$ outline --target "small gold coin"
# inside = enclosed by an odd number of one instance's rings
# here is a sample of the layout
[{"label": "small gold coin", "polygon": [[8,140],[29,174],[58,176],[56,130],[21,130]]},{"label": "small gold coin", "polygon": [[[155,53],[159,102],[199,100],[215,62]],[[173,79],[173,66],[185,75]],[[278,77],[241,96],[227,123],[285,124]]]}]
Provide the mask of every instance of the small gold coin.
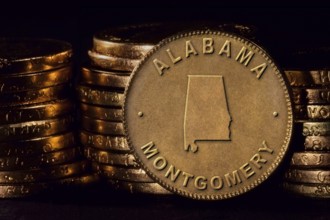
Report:
[{"label": "small gold coin", "polygon": [[295,70],[287,70],[286,69],[285,74],[291,86],[308,86],[321,85],[325,86],[326,85],[330,85],[330,71],[326,69],[322,70],[311,70],[307,71]]},{"label": "small gold coin", "polygon": [[127,167],[138,167],[140,166],[136,163],[135,158],[132,153],[117,153],[99,150],[94,148],[89,147],[85,147],[84,150],[84,156],[88,159],[94,162],[96,162],[100,164]]},{"label": "small gold coin", "polygon": [[88,51],[88,54],[90,59],[93,66],[107,70],[129,71],[132,71],[135,67],[140,61],[139,59],[132,59],[116,57],[112,57],[103,55],[92,51]]},{"label": "small gold coin", "polygon": [[326,170],[312,170],[294,169],[290,169],[286,171],[285,176],[285,180],[291,182],[304,183],[311,184],[309,183],[329,184],[330,182],[330,171]]},{"label": "small gold coin", "polygon": [[73,109],[74,106],[71,99],[64,99],[62,100],[56,100],[48,102],[38,104],[28,105],[23,105],[12,107],[4,107],[0,108],[0,124],[5,124],[18,123],[30,121],[34,121],[50,119],[64,115],[70,113]]},{"label": "small gold coin", "polygon": [[91,68],[82,67],[81,79],[82,83],[92,85],[100,86],[104,86],[112,88],[118,88],[125,89],[128,83],[129,79],[130,72],[113,72],[100,70],[96,70]]},{"label": "small gold coin", "polygon": [[77,94],[78,98],[80,101],[85,103],[98,105],[105,106],[109,106],[122,107],[123,104],[124,94],[119,92],[110,91],[102,89],[98,89],[86,86],[80,85],[78,86],[77,87]]},{"label": "small gold coin", "polygon": [[26,156],[40,154],[48,153],[58,151],[67,148],[69,148],[75,145],[75,141],[74,136],[72,132],[66,133],[52,136],[40,137],[32,139],[23,140],[19,141],[5,142],[0,143],[0,157],[7,156]]},{"label": "small gold coin", "polygon": [[125,181],[140,182],[154,182],[146,173],[143,169],[137,168],[125,168],[107,165],[103,165],[95,163],[93,163],[92,166],[93,170],[100,174],[103,177],[105,177],[109,179],[121,180]]},{"label": "small gold coin", "polygon": [[306,136],[304,144],[306,152],[307,151],[330,151],[330,136]]},{"label": "small gold coin", "polygon": [[24,74],[28,73],[39,72],[56,68],[67,65],[71,61],[72,55],[72,48],[70,44],[66,42],[57,40],[47,39],[22,39],[4,38],[0,38],[0,74]]},{"label": "small gold coin", "polygon": [[326,136],[330,135],[330,122],[304,122],[303,125],[303,135],[306,136]]},{"label": "small gold coin", "polygon": [[302,166],[308,168],[306,167],[313,168],[322,168],[322,167],[326,168],[330,166],[330,153],[313,152],[309,152],[305,151],[307,152],[295,152],[292,157],[291,162],[291,166],[300,167]]},{"label": "small gold coin", "polygon": [[289,192],[299,195],[304,196],[316,198],[330,198],[330,184],[306,184],[290,183],[286,182],[283,184],[283,188]]},{"label": "small gold coin", "polygon": [[292,89],[293,93],[293,102],[296,104],[313,104],[311,105],[318,104],[326,104],[330,103],[330,89],[326,88],[294,88]]},{"label": "small gold coin", "polygon": [[127,140],[125,137],[114,136],[104,135],[92,133],[85,131],[80,131],[80,141],[83,146],[86,147],[90,146],[101,150],[110,151],[116,151],[125,153],[130,152],[130,148],[128,147]]},{"label": "small gold coin", "polygon": [[30,139],[38,137],[54,135],[68,131],[72,126],[73,121],[73,117],[69,115],[67,116],[63,116],[59,118],[53,119],[34,121],[25,122],[21,123],[13,124],[0,125],[0,141],[10,141],[17,140]]},{"label": "small gold coin", "polygon": [[125,135],[123,124],[122,122],[112,122],[101,120],[89,118],[85,116],[82,116],[81,119],[81,124],[82,128],[88,131],[106,135]]},{"label": "small gold coin", "polygon": [[60,85],[56,86],[50,87],[40,89],[10,93],[1,93],[0,96],[0,101],[1,99],[0,105],[1,107],[14,106],[21,105],[25,105],[41,103],[55,100],[67,98],[70,90],[68,85]]},{"label": "small gold coin", "polygon": [[18,75],[8,75],[2,76],[0,73],[0,93],[17,92],[37,89],[49,87],[58,85],[66,83],[70,83],[69,82],[72,76],[72,66],[68,66],[58,69],[54,70],[50,70],[42,72],[28,74]]},{"label": "small gold coin", "polygon": [[80,105],[80,109],[83,116],[84,115],[90,118],[98,119],[107,121],[122,122],[123,120],[123,113],[121,108],[107,107],[100,107],[98,106],[81,103]]},{"label": "small gold coin", "polygon": [[109,184],[117,190],[125,190],[131,193],[144,193],[148,194],[165,195],[172,195],[172,193],[165,189],[157,183],[146,183],[134,182],[115,180],[107,180],[108,185]]}]

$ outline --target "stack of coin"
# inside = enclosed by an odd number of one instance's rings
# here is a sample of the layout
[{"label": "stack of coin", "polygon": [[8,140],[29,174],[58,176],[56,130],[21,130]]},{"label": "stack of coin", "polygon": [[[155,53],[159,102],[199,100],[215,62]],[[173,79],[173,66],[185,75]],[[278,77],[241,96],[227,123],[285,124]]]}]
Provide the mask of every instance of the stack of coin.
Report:
[{"label": "stack of coin", "polygon": [[[284,188],[291,192],[309,197],[330,198],[330,119],[330,72],[327,68],[320,70],[311,70],[307,71],[293,70],[289,70],[285,72],[288,79],[292,87],[293,94],[294,109],[298,131],[303,139],[304,145],[301,149],[295,149],[291,161],[290,168],[286,171],[285,176]],[[292,145],[299,144],[297,140],[297,142]]]},{"label": "stack of coin", "polygon": [[91,63],[82,67],[80,81],[77,87],[77,93],[80,104],[81,122],[80,141],[84,148],[84,154],[92,163],[92,168],[112,186],[116,189],[125,190],[134,193],[169,194],[169,192],[153,181],[138,165],[128,145],[123,125],[123,113],[122,109],[124,96],[124,91],[128,83],[131,73],[134,68],[149,50],[152,49],[157,40],[147,33],[156,32],[158,25],[145,25],[143,26],[133,26],[116,29],[102,31],[94,35],[93,43],[93,47],[88,53]]},{"label": "stack of coin", "polygon": [[8,198],[25,196],[40,192],[47,188],[73,182],[79,182],[83,177],[79,176],[87,169],[86,161],[79,159],[79,150],[76,145],[72,127],[74,106],[70,95],[72,72],[71,62],[72,52],[71,45],[65,42],[48,39],[0,39],[0,197]]}]

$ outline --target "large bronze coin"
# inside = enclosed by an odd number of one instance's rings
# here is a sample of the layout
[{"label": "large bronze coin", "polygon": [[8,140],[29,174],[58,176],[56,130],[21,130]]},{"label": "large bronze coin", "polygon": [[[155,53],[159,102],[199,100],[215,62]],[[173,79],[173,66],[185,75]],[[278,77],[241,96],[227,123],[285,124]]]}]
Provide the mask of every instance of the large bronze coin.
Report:
[{"label": "large bronze coin", "polygon": [[251,41],[224,32],[194,31],[169,38],[161,42],[142,62],[135,70],[126,93],[124,108],[124,121],[130,145],[143,168],[154,180],[172,192],[195,199],[214,200],[234,197],[251,190],[267,179],[274,171],[282,160],[287,150],[292,134],[292,108],[286,84],[281,73],[272,59],[265,51]]},{"label": "large bronze coin", "polygon": [[37,72],[43,71],[60,67],[66,65],[71,61],[72,53],[72,48],[70,44],[66,42],[56,40],[48,39],[20,39],[0,38],[0,74],[21,74]]}]

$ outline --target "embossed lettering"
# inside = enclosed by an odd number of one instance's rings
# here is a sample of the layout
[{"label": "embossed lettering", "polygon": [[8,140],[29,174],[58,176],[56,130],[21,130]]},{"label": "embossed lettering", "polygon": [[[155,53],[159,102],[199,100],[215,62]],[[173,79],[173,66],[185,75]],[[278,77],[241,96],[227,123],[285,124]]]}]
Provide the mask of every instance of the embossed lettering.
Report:
[{"label": "embossed lettering", "polygon": [[266,69],[267,68],[267,64],[266,63],[262,63],[264,64],[261,64],[255,67],[250,70],[252,72],[254,72],[258,75],[256,76],[258,80],[259,79],[260,79],[262,75]]},{"label": "embossed lettering", "polygon": [[173,64],[175,64],[182,60],[182,58],[180,56],[176,57],[175,57],[170,49],[167,49],[166,51],[171,60]]},{"label": "embossed lettering", "polygon": [[271,154],[273,153],[273,150],[269,148],[265,140],[262,142],[262,147],[257,150],[260,152],[267,152]]},{"label": "embossed lettering", "polygon": [[246,179],[248,179],[256,173],[252,170],[252,169],[248,163],[246,163],[240,167],[240,170]]},{"label": "embossed lettering", "polygon": [[144,154],[145,154],[147,159],[149,159],[158,154],[159,152],[157,148],[154,148],[155,146],[153,142],[150,142],[141,147],[142,150],[144,150]]},{"label": "embossed lettering", "polygon": [[237,170],[235,170],[231,173],[228,173],[224,175],[225,177],[226,182],[229,187],[232,187],[233,185],[237,185],[237,184],[242,182],[242,181]]},{"label": "embossed lettering", "polygon": [[170,176],[171,181],[174,182],[176,181],[178,177],[181,172],[181,170],[179,169],[175,171],[175,167],[172,165],[171,164],[167,171],[165,175],[166,179],[167,178]]},{"label": "embossed lettering", "polygon": [[161,76],[163,75],[163,71],[170,68],[169,65],[168,65],[161,61],[157,59],[154,59],[153,62],[156,69]]},{"label": "embossed lettering", "polygon": [[156,158],[153,163],[154,168],[158,170],[162,170],[166,168],[167,164],[167,162],[165,158],[161,156],[160,156]]},{"label": "embossed lettering", "polygon": [[182,172],[182,176],[184,176],[183,186],[186,187],[187,187],[188,184],[190,179],[191,179],[195,176],[191,174],[186,172]]},{"label": "embossed lettering", "polygon": [[252,51],[247,50],[247,48],[243,47],[242,48],[236,58],[236,62],[237,61],[240,63],[246,65],[244,66],[248,66],[248,65],[252,58],[254,54]]},{"label": "embossed lettering", "polygon": [[232,57],[231,56],[231,42],[227,40],[226,40],[224,44],[220,50],[219,53],[219,55],[223,55],[225,53],[228,58]]},{"label": "embossed lettering", "polygon": [[212,188],[218,190],[222,188],[223,186],[223,180],[218,176],[213,176],[210,181],[210,184]]},{"label": "embossed lettering", "polygon": [[206,54],[211,54],[215,51],[214,50],[213,44],[214,42],[212,38],[203,38],[203,53]]},{"label": "embossed lettering", "polygon": [[205,190],[207,187],[207,178],[203,176],[198,176],[195,178],[194,185],[195,187],[200,190]]},{"label": "embossed lettering", "polygon": [[263,167],[259,164],[262,163],[264,164],[268,161],[265,159],[261,158],[260,154],[256,153],[250,160],[251,163],[255,165],[258,169],[260,169]]},{"label": "embossed lettering", "polygon": [[199,54],[197,52],[190,40],[189,40],[187,41],[186,42],[186,56],[187,58],[190,57],[191,54],[195,55],[195,56]]}]

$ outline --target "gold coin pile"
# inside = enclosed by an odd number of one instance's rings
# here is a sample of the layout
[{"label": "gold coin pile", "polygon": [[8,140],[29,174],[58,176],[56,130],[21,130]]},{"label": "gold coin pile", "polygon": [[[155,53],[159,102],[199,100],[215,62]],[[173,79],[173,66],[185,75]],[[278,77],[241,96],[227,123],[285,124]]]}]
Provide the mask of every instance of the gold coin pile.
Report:
[{"label": "gold coin pile", "polygon": [[72,128],[73,124],[73,114],[74,106],[70,96],[70,82],[73,74],[71,65],[72,51],[71,45],[65,42],[48,39],[2,39],[0,41],[0,197],[5,198],[21,197],[31,195],[53,187],[77,183],[89,182],[92,176],[80,176],[87,170],[87,163],[79,158],[79,151],[76,144]]},{"label": "gold coin pile", "polygon": [[306,71],[296,70],[288,70],[285,73],[292,87],[293,93],[294,113],[296,117],[296,124],[299,126],[297,132],[301,132],[300,134],[303,139],[304,144],[304,149],[296,149],[292,157],[290,167],[285,174],[284,188],[288,191],[296,194],[310,197],[323,198],[330,198],[330,71],[327,69],[322,69],[318,70],[310,70]]},{"label": "gold coin pile", "polygon": [[134,26],[102,31],[94,35],[93,44],[93,48],[87,52],[91,63],[81,68],[80,84],[77,87],[77,95],[80,102],[81,123],[80,140],[84,148],[84,154],[88,160],[92,161],[92,167],[94,171],[104,178],[108,184],[116,189],[125,190],[134,193],[171,194],[152,180],[140,167],[136,162],[131,150],[128,146],[123,124],[123,113],[122,109],[124,98],[124,91],[128,83],[132,71],[148,51],[152,49],[157,41],[153,38],[148,33],[157,31],[157,25],[146,25],[144,26]]}]

